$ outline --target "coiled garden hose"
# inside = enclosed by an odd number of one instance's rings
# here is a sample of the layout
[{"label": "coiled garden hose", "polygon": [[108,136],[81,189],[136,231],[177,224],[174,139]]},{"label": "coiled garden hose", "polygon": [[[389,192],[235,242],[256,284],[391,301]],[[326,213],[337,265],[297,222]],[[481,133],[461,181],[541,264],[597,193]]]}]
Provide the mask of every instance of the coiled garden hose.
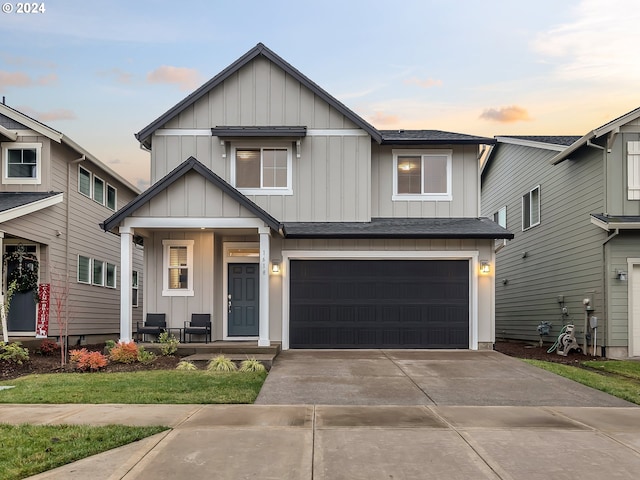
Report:
[{"label": "coiled garden hose", "polygon": [[547,351],[547,353],[553,353],[557,348],[560,342],[560,339],[565,332],[566,334],[566,330],[567,326],[565,324],[562,329],[555,342]]}]

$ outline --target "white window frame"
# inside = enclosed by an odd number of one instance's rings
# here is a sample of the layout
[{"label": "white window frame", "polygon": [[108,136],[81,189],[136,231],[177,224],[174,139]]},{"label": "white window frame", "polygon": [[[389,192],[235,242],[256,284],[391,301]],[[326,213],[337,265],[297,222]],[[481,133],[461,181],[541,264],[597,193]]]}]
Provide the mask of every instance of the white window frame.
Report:
[{"label": "white window frame", "polygon": [[[0,144],[2,151],[2,163],[3,167],[2,184],[41,184],[42,158],[41,152],[42,148],[42,143],[4,142]],[[34,177],[21,178],[8,176],[8,164],[9,150],[24,150],[26,149],[35,149],[36,153],[36,176]]]},{"label": "white window frame", "polygon": [[[107,184],[104,179],[101,178],[94,174],[93,176],[92,183],[92,196],[93,200],[99,204],[105,206],[106,188]],[[103,187],[102,190],[102,198],[100,199],[96,198],[96,192],[95,185],[96,181],[102,182]]]},{"label": "white window frame", "polygon": [[[293,177],[292,173],[293,163],[293,153],[292,142],[274,141],[263,141],[259,142],[251,141],[246,141],[241,143],[232,144],[231,153],[231,164],[230,168],[231,180],[231,184],[241,192],[246,195],[293,195],[293,188],[292,183]],[[270,149],[275,148],[287,150],[287,187],[240,188],[236,187],[236,154],[237,150],[250,149],[257,149],[259,148],[261,152],[260,167],[260,183],[263,184],[263,166],[262,153],[263,149]]]},{"label": "white window frame", "polygon": [[[117,272],[118,270],[117,265],[114,264],[109,262],[105,262],[104,275],[105,282],[104,282],[106,287],[114,289],[117,288]],[[113,282],[111,285],[109,282],[109,267],[113,267]]]},{"label": "white window frame", "polygon": [[138,305],[138,301],[139,279],[139,273],[137,270],[133,270],[132,273],[132,307],[137,309]]},{"label": "white window frame", "polygon": [[[541,220],[541,191],[540,185],[533,188],[527,193],[522,196],[522,231],[528,230],[540,224]],[[533,209],[531,208],[532,202],[532,198],[533,194],[536,190],[538,191],[537,198],[537,207],[538,217],[536,223],[532,217]],[[529,196],[529,211],[527,216],[525,210],[525,197]],[[528,216],[529,224],[525,226],[525,218]]]},{"label": "white window frame", "polygon": [[640,200],[640,141],[627,141],[627,200]]},{"label": "white window frame", "polygon": [[[112,185],[108,183],[106,184],[105,195],[105,206],[111,210],[114,211],[118,210],[117,209],[117,188]],[[112,189],[114,193],[114,203],[113,207],[109,206],[109,190]]]},{"label": "white window frame", "polygon": [[[82,195],[89,198],[92,198],[93,188],[93,175],[91,171],[79,165],[78,168],[78,192]],[[81,171],[88,173],[89,177],[89,190],[88,194],[82,191],[81,190],[81,185],[80,181],[81,177]]]},{"label": "white window frame", "polygon": [[[452,161],[453,151],[450,149],[430,149],[426,150],[408,149],[392,149],[393,161],[393,188],[392,201],[405,201],[409,200],[422,201],[452,201]],[[421,170],[422,194],[402,194],[398,193],[398,156],[419,156],[421,159]],[[424,192],[424,166],[425,160],[430,156],[446,156],[447,160],[446,173],[447,177],[446,181],[447,187],[447,191],[443,193],[434,193]]]},{"label": "white window frame", "polygon": [[[194,270],[193,254],[194,240],[168,240],[166,239],[162,241],[163,247],[163,270],[162,274],[163,278],[163,287],[162,296],[194,296],[193,283],[193,268]],[[174,246],[185,247],[187,248],[187,265],[184,267],[187,268],[187,280],[188,288],[184,289],[170,289],[168,275],[170,260],[170,248]]]},{"label": "white window frame", "polygon": [[[106,262],[94,259],[92,259],[91,280],[91,284],[95,286],[105,286],[105,264]],[[97,265],[101,265],[101,278],[96,282],[95,274],[95,270]]]},{"label": "white window frame", "polygon": [[[89,284],[89,286],[92,282],[93,272],[92,263],[92,258],[84,255],[78,255],[77,260],[77,281],[78,283]],[[80,278],[80,259],[81,257],[87,259],[89,263],[88,266],[88,279],[84,280]]]},{"label": "white window frame", "polygon": [[507,227],[507,208],[508,207],[504,206],[500,208],[499,207],[498,211],[493,214],[493,221],[502,227],[506,229]]}]

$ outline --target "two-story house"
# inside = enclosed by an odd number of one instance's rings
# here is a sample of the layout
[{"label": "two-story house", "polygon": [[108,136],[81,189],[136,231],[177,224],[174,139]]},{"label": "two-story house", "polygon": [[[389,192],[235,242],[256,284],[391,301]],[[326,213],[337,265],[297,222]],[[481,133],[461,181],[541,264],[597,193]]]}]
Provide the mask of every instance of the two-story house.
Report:
[{"label": "two-story house", "polygon": [[567,324],[575,324],[579,344],[586,345],[589,354],[595,353],[617,358],[640,355],[640,191],[640,107],[588,133],[582,137],[499,137],[482,169],[482,207],[485,214],[494,216],[495,220],[515,233],[515,238],[497,253],[496,286],[496,332],[498,337],[526,340],[539,340],[537,326],[544,322],[552,323],[551,334],[545,339],[553,341]]},{"label": "two-story house", "polygon": [[[22,279],[10,300],[6,333],[8,337],[35,337],[38,308],[36,290],[39,284],[49,284],[52,292],[48,302],[49,331],[39,331],[37,336],[58,336],[60,326],[66,329],[72,343],[82,340],[89,342],[116,335],[119,331],[120,265],[120,243],[118,237],[104,232],[99,225],[106,216],[124,206],[139,194],[139,190],[64,134],[4,104],[0,104],[0,146],[1,150],[0,207],[0,247],[4,260],[0,281],[2,296],[1,303],[5,303],[4,295],[13,280]],[[142,248],[135,248],[129,267],[135,276],[131,294],[134,318],[142,318]]]},{"label": "two-story house", "polygon": [[[494,243],[497,238],[512,238],[512,234],[479,214],[479,145],[495,143],[493,139],[439,131],[379,131],[266,47],[259,44],[137,134],[138,139],[151,153],[151,188],[105,221],[102,228],[120,234],[123,271],[129,263],[134,238],[143,239],[145,251],[145,311],[166,313],[169,327],[178,328],[194,313],[210,313],[214,321],[213,336],[219,340],[255,340],[262,346],[281,341],[283,348],[491,348],[494,341]],[[128,289],[123,289],[121,338],[131,338],[132,327]]]}]

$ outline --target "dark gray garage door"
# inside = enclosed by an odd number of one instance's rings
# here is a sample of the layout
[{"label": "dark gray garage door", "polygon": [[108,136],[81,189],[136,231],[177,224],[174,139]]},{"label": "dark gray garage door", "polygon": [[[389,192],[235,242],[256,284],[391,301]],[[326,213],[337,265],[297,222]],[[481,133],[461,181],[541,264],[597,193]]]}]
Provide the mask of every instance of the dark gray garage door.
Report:
[{"label": "dark gray garage door", "polygon": [[290,265],[290,348],[469,348],[469,262],[465,260],[291,260]]}]

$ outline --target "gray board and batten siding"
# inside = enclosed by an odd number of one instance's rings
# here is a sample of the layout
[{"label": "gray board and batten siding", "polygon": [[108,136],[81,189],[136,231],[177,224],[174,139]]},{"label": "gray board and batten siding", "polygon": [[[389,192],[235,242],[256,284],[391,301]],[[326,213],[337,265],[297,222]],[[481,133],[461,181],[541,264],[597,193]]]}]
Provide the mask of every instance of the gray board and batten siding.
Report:
[{"label": "gray board and batten siding", "polygon": [[[537,325],[543,321],[551,322],[553,327],[548,341],[553,341],[560,332],[563,323],[576,323],[581,331],[584,320],[583,298],[590,297],[597,314],[603,317],[604,304],[602,275],[604,231],[590,222],[590,214],[603,210],[602,156],[599,150],[588,150],[585,157],[578,162],[564,162],[553,167],[548,161],[557,151],[510,144],[498,143],[494,148],[491,160],[482,175],[482,214],[490,217],[502,207],[507,206],[507,229],[515,233],[515,238],[496,254],[496,337],[535,341],[539,340]],[[540,224],[522,231],[522,196],[540,185]],[[563,318],[558,296],[563,296],[569,315]]]}]

